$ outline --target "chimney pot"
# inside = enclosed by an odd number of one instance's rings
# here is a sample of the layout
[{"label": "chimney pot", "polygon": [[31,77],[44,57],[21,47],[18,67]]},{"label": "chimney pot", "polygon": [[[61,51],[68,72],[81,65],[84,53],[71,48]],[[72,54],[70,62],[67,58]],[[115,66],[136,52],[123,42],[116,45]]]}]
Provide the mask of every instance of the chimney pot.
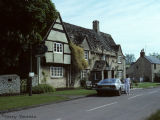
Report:
[{"label": "chimney pot", "polygon": [[98,33],[99,33],[99,21],[98,20],[94,20],[93,23],[93,30]]},{"label": "chimney pot", "polygon": [[140,53],[140,57],[144,57],[145,55],[144,49],[142,49]]}]

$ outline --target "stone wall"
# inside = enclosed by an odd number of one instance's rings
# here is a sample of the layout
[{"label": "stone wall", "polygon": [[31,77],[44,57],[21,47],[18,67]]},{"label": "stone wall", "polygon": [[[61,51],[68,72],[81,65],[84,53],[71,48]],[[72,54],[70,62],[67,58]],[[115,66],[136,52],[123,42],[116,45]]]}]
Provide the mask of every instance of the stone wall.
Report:
[{"label": "stone wall", "polygon": [[[67,77],[66,77],[69,71],[66,70],[64,66],[63,68],[64,76],[59,78],[52,78],[50,75],[50,66],[48,65],[49,66],[45,65],[47,66],[42,66],[41,69],[41,78],[39,82],[40,84],[44,84],[44,83],[48,84],[55,88],[63,88],[67,87],[66,85],[67,83],[66,84],[67,80]],[[43,73],[42,75],[42,71],[43,72],[45,73],[46,81],[47,82],[44,82],[43,78],[44,79]]]},{"label": "stone wall", "polygon": [[7,94],[16,93],[20,93],[20,77],[18,75],[14,74],[10,75],[0,75],[0,94]]}]

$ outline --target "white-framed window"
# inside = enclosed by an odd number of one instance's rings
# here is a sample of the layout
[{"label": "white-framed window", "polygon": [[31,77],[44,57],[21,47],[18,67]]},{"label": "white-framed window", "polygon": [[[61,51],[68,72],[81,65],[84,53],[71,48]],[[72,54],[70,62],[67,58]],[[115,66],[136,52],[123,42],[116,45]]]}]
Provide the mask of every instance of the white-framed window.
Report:
[{"label": "white-framed window", "polygon": [[84,59],[87,60],[89,59],[89,55],[88,51],[84,51]]},{"label": "white-framed window", "polygon": [[83,79],[83,78],[87,77],[87,75],[88,71],[86,70],[82,70],[81,73],[81,79]]},{"label": "white-framed window", "polygon": [[63,44],[61,43],[54,43],[54,52],[58,53],[62,53],[63,51]]},{"label": "white-framed window", "polygon": [[63,77],[63,67],[55,67],[51,66],[50,69],[50,76],[53,77]]},{"label": "white-framed window", "polygon": [[118,71],[118,78],[122,78],[122,71]]},{"label": "white-framed window", "polygon": [[122,56],[118,56],[118,63],[122,63]]}]

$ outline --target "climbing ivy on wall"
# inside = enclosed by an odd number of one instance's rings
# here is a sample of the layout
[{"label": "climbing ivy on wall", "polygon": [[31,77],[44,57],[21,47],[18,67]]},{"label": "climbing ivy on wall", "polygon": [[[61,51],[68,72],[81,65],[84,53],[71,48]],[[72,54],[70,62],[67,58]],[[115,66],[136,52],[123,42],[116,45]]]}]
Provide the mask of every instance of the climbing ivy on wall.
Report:
[{"label": "climbing ivy on wall", "polygon": [[79,72],[84,69],[88,67],[88,63],[84,58],[84,51],[82,47],[81,49],[81,47],[74,44],[75,43],[70,42],[70,45],[72,53],[72,60],[71,58],[72,64],[72,69],[75,73]]}]

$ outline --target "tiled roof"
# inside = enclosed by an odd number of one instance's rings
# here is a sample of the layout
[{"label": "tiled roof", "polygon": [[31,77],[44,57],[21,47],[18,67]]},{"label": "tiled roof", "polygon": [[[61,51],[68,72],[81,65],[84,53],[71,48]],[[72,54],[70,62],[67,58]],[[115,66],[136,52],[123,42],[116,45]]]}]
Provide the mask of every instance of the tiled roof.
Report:
[{"label": "tiled roof", "polygon": [[160,64],[160,60],[157,58],[153,56],[145,56],[146,59],[150,62],[154,64]]},{"label": "tiled roof", "polygon": [[67,32],[72,41],[77,44],[81,44],[86,36],[91,50],[94,51],[98,48],[100,49],[104,49],[108,51],[117,51],[117,46],[113,39],[112,38],[110,34],[108,34],[101,32],[98,33],[91,29],[89,29],[81,27],[67,23],[63,22]]}]

